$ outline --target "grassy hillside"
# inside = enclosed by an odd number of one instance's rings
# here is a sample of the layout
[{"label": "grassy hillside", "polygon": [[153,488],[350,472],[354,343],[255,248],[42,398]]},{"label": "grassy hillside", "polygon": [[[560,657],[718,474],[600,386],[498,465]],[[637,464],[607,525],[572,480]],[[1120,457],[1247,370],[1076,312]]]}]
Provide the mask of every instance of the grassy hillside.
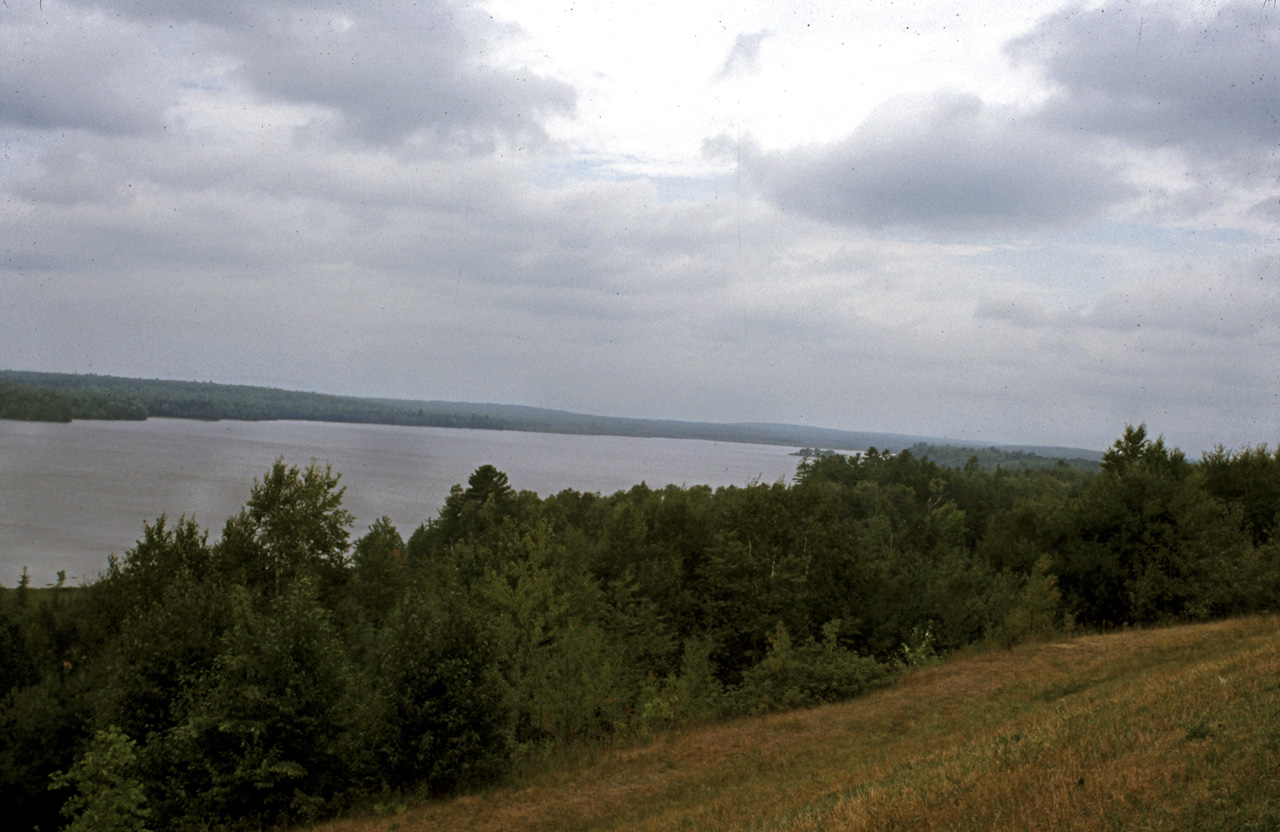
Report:
[{"label": "grassy hillside", "polygon": [[504,788],[404,810],[316,826],[324,832],[382,832],[386,830],[639,830],[1104,829],[1280,829],[1280,619],[1271,617],[1079,638],[961,657],[912,673],[895,686],[844,704],[663,735],[649,745],[599,753],[593,761],[530,774]]}]

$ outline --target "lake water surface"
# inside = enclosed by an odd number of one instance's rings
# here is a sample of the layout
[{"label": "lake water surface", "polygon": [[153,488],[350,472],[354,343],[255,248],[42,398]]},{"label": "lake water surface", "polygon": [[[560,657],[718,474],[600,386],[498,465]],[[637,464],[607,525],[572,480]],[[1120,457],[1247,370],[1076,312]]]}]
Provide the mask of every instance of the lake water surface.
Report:
[{"label": "lake water surface", "polygon": [[206,422],[154,418],[143,422],[30,423],[0,420],[0,585],[15,586],[25,565],[34,587],[52,583],[57,570],[66,570],[72,583],[91,579],[106,567],[108,553],[123,553],[141,536],[142,525],[162,515],[192,517],[216,539],[226,519],[243,508],[255,478],[261,478],[279,456],[300,468],[313,460],[331,464],[347,490],[343,505],[356,516],[353,540],[378,516],[387,515],[405,537],[438,511],[453,484],[463,483],[478,466],[490,463],[508,474],[512,487],[548,496],[567,488],[609,494],[644,481],[650,486],[707,484],[713,486],[790,480],[798,463],[794,448],[694,440],[655,439],[305,422]]}]

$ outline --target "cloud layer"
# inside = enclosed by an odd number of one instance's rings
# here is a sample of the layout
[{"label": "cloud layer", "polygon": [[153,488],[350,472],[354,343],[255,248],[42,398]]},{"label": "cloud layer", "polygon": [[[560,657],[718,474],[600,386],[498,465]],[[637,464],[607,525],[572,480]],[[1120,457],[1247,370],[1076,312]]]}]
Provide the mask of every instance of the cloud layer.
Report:
[{"label": "cloud layer", "polygon": [[[529,3],[498,13],[464,2],[396,4],[78,2],[12,3],[0,16],[0,366],[254,383],[366,395],[505,401],[611,414],[693,419],[781,421],[1003,441],[1102,446],[1140,420],[1190,450],[1280,440],[1278,222],[1276,12],[1252,3],[1052,6],[1012,34],[981,40],[987,6],[959,4],[963,38],[930,13],[860,15],[835,4],[756,14],[727,6],[670,18],[645,50],[636,17]],[[999,67],[997,74],[878,74],[861,62],[880,43],[903,65]],[[776,142],[776,120],[824,90],[808,141]],[[666,111],[639,124],[630,108],[649,83],[671,92]],[[851,109],[863,113],[849,129],[833,129]]]}]

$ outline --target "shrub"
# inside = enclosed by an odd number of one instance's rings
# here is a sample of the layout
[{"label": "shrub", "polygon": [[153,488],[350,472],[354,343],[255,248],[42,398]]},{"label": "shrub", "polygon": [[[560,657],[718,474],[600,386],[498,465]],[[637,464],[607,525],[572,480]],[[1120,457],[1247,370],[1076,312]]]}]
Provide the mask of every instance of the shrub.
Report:
[{"label": "shrub", "polygon": [[731,707],[738,712],[756,713],[800,707],[850,698],[888,680],[888,669],[873,659],[858,655],[840,646],[836,640],[842,622],[836,620],[824,625],[822,642],[810,641],[796,649],[785,626],[778,624],[770,638],[768,651],[763,660],[744,673],[743,682],[733,693]]},{"label": "shrub", "polygon": [[97,732],[85,752],[67,772],[55,772],[51,779],[50,789],[74,788],[75,792],[64,805],[62,813],[71,820],[65,832],[146,832],[145,824],[150,812],[145,806],[146,800],[141,784],[135,776],[136,763],[135,744],[116,725]]},{"label": "shrub", "polygon": [[1007,647],[1034,638],[1048,635],[1055,631],[1061,608],[1061,597],[1056,578],[1050,571],[1051,562],[1048,556],[1041,556],[1031,573],[1027,575],[1023,586],[1016,596],[998,631],[1000,642]]}]

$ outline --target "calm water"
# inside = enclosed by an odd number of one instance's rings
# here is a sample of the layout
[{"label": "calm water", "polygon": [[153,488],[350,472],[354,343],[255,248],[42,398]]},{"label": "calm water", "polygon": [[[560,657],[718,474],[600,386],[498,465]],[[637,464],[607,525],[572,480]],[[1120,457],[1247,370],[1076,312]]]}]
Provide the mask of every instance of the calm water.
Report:
[{"label": "calm water", "polygon": [[791,479],[797,463],[793,448],[690,440],[646,439],[303,422],[203,422],[152,418],[145,422],[79,422],[55,424],[0,421],[0,585],[15,586],[25,565],[35,587],[51,583],[58,569],[65,569],[72,582],[95,577],[106,565],[108,553],[123,553],[141,536],[142,524],[163,514],[192,516],[215,540],[226,519],[245,505],[254,479],[262,476],[278,456],[300,467],[314,459],[333,466],[347,490],[343,505],[356,516],[355,537],[379,516],[388,515],[404,536],[438,512],[452,484],[463,483],[481,464],[492,464],[508,474],[512,487],[545,496],[567,489],[608,494],[644,481],[651,486],[708,484],[713,486]]}]

